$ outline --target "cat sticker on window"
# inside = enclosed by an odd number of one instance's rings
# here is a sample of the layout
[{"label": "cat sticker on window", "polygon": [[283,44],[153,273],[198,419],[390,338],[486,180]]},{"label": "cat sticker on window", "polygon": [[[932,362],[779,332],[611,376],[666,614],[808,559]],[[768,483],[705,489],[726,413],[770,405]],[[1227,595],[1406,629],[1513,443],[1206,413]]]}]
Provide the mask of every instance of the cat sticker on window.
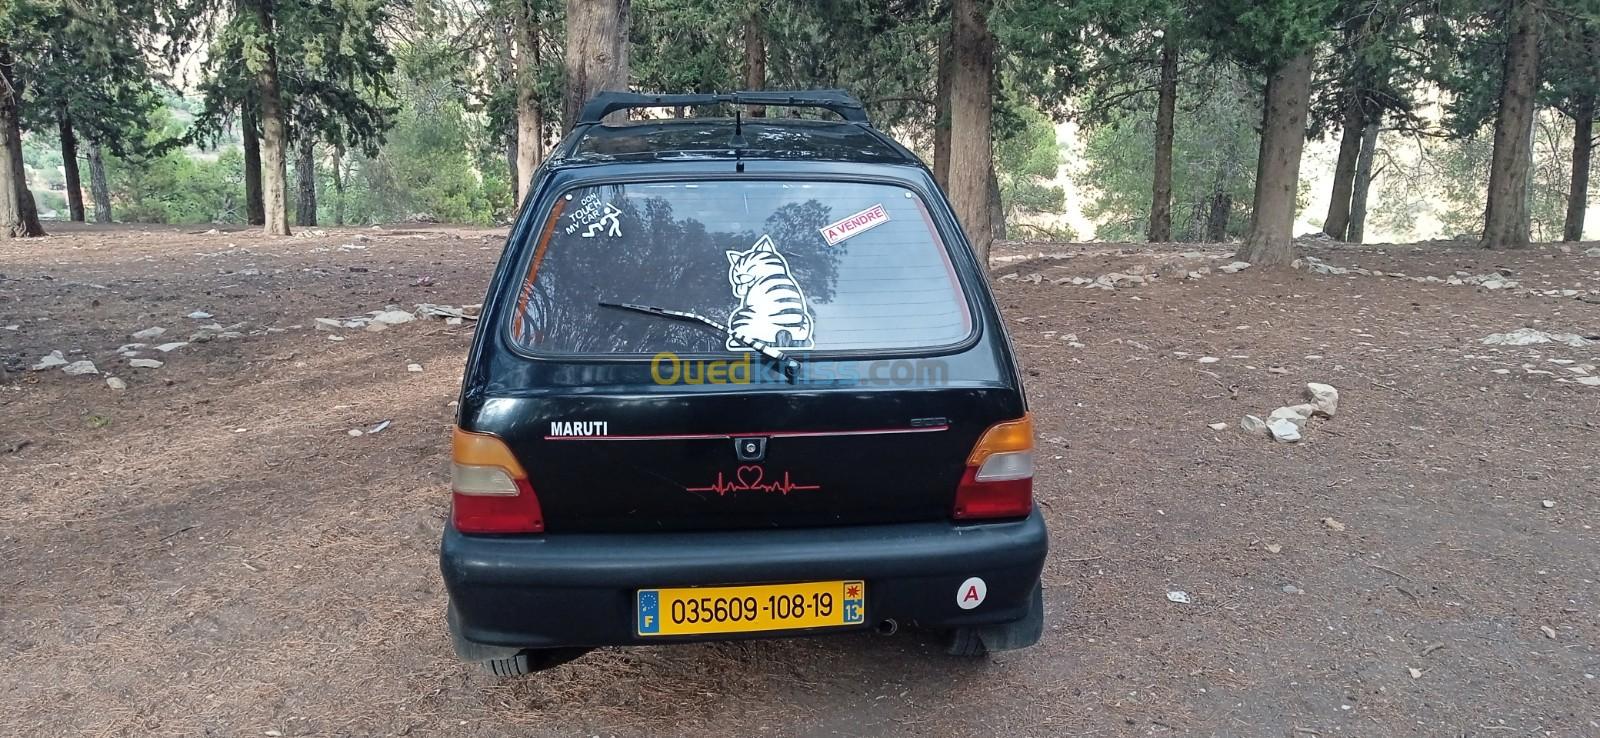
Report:
[{"label": "cat sticker on window", "polygon": [[[801,288],[795,280],[785,259],[776,249],[769,236],[763,235],[749,250],[725,252],[729,262],[728,278],[733,294],[740,302],[730,318],[728,326],[730,333],[752,340],[759,340],[779,348],[810,348],[814,346],[813,319]],[[731,351],[750,351],[749,347],[736,342],[730,336],[725,347]]]}]

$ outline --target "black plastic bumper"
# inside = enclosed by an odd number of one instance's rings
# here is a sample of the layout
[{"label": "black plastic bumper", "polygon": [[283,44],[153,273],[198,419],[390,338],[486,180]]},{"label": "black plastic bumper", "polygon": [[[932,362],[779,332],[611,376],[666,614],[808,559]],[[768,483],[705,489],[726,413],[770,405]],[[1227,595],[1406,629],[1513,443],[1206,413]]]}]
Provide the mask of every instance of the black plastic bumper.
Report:
[{"label": "black plastic bumper", "polygon": [[[585,647],[731,638],[741,636],[643,637],[636,634],[636,590],[649,588],[864,579],[867,592],[865,629],[888,619],[935,628],[996,624],[1020,620],[1026,613],[1047,552],[1047,531],[1037,510],[1023,521],[966,525],[939,522],[831,528],[638,534],[553,534],[537,537],[467,536],[447,525],[441,547],[441,571],[451,599],[453,635],[472,644],[522,648]],[[958,587],[969,577],[982,577],[988,588],[982,604],[969,610],[958,607]],[[795,630],[751,635],[795,635]]]}]

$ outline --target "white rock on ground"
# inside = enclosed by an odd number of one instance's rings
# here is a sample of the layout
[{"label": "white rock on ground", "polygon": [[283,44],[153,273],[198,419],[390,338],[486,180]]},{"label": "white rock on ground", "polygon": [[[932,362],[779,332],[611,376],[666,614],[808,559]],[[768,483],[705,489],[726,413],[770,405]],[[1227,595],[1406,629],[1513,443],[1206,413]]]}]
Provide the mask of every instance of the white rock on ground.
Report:
[{"label": "white rock on ground", "polygon": [[1575,381],[1580,384],[1588,386],[1600,386],[1600,376],[1586,376],[1575,378]]},{"label": "white rock on ground", "polygon": [[106,383],[109,388],[113,390],[120,391],[125,390],[127,386],[124,380],[116,377],[106,377]]},{"label": "white rock on ground", "polygon": [[378,313],[371,318],[372,322],[390,325],[398,325],[414,321],[416,319],[413,314],[405,311],[397,310],[386,310]]},{"label": "white rock on ground", "polygon": [[342,321],[328,318],[314,318],[316,330],[323,331],[340,330],[343,326]]},{"label": "white rock on ground", "polygon": [[1267,423],[1260,418],[1254,415],[1245,415],[1240,422],[1239,426],[1241,430],[1252,435],[1263,436],[1268,435],[1269,431]]},{"label": "white rock on ground", "polygon": [[1291,419],[1279,418],[1268,422],[1268,429],[1277,441],[1287,443],[1297,442],[1302,439],[1298,426]]},{"label": "white rock on ground", "polygon": [[192,312],[186,316],[190,319],[199,320],[209,319],[213,317],[211,313],[199,310]]},{"label": "white rock on ground", "polygon": [[1251,263],[1243,261],[1234,261],[1226,265],[1217,268],[1219,272],[1231,274],[1238,272],[1251,267]]},{"label": "white rock on ground", "polygon": [[411,363],[407,365],[407,371],[410,372],[419,373],[425,371],[422,365],[418,363]]},{"label": "white rock on ground", "polygon": [[1338,390],[1330,385],[1314,382],[1306,384],[1306,395],[1311,404],[1315,406],[1315,414],[1330,418],[1334,417],[1337,411],[1339,396]]},{"label": "white rock on ground", "polygon": [[165,353],[169,352],[187,345],[190,342],[170,342],[153,347],[158,351]]},{"label": "white rock on ground", "polygon": [[70,363],[63,367],[63,371],[70,375],[78,375],[99,374],[98,370],[92,361],[86,360],[80,360]]},{"label": "white rock on ground", "polygon": [[163,366],[164,362],[154,359],[133,359],[129,361],[129,365],[136,368],[159,368]]},{"label": "white rock on ground", "polygon": [[1600,257],[1600,247],[1593,247],[1585,250],[1584,255],[1591,257]]},{"label": "white rock on ground", "polygon": [[1291,406],[1285,406],[1277,408],[1269,415],[1268,420],[1269,430],[1273,422],[1282,420],[1292,423],[1297,429],[1302,428],[1315,410],[1314,406],[1306,404]]},{"label": "white rock on ground", "polygon": [[68,363],[62,352],[58,350],[54,350],[47,355],[42,357],[40,361],[30,367],[34,371],[40,371],[67,365]]},{"label": "white rock on ground", "polygon": [[165,328],[159,327],[152,327],[132,333],[130,337],[136,341],[144,341],[154,339],[162,336],[165,332]]},{"label": "white rock on ground", "polygon": [[1214,423],[1208,424],[1208,427],[1213,430],[1220,431],[1225,429],[1228,427],[1228,423],[1223,422]]},{"label": "white rock on ground", "polygon": [[1521,328],[1510,332],[1492,334],[1480,340],[1480,343],[1487,345],[1497,345],[1520,346],[1551,342],[1560,343],[1577,348],[1581,348],[1596,343],[1579,335],[1568,333],[1551,333],[1531,328]]}]

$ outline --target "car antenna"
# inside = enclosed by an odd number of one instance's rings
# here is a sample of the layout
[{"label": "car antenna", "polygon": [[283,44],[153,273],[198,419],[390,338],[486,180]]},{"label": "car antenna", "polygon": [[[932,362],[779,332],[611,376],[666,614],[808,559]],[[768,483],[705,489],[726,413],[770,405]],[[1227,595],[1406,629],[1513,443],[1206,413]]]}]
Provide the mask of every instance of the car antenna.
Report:
[{"label": "car antenna", "polygon": [[742,173],[744,170],[744,163],[742,160],[742,150],[747,144],[742,134],[742,110],[736,103],[735,108],[735,131],[733,136],[728,143],[732,147],[736,162],[736,172]]}]

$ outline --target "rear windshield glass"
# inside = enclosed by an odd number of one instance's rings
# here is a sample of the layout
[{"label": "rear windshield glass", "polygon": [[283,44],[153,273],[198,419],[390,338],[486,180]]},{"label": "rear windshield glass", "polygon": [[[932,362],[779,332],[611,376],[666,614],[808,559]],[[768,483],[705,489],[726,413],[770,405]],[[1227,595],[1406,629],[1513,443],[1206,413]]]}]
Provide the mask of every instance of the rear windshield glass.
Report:
[{"label": "rear windshield glass", "polygon": [[[972,330],[970,315],[945,249],[919,197],[905,188],[878,184],[836,182],[698,181],[612,184],[574,189],[562,194],[539,232],[513,317],[512,334],[520,347],[541,354],[700,354],[750,351],[749,340],[802,352],[907,350],[951,345],[965,339]],[[715,325],[684,316],[652,315],[600,303],[636,305],[691,314]]]}]

